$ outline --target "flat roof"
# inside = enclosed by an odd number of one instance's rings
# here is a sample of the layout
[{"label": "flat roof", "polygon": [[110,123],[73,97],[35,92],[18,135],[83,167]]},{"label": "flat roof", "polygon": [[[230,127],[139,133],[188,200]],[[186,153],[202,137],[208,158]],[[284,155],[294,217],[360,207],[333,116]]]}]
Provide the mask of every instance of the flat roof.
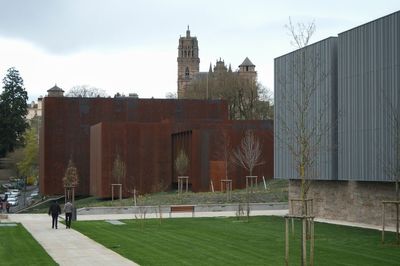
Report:
[{"label": "flat roof", "polygon": [[366,25],[374,23],[378,21],[386,18],[391,16],[400,15],[400,10],[395,12],[394,12],[390,14],[384,16],[373,20],[362,24],[360,25],[347,30],[340,33],[337,35],[343,34],[348,32],[359,28],[362,27],[366,26]]},{"label": "flat roof", "polygon": [[331,39],[336,39],[339,37],[335,36],[331,36],[329,37],[328,37],[319,41],[313,43],[303,47],[282,55],[275,58],[273,59],[275,60],[288,55],[296,52],[301,50],[312,46]]}]

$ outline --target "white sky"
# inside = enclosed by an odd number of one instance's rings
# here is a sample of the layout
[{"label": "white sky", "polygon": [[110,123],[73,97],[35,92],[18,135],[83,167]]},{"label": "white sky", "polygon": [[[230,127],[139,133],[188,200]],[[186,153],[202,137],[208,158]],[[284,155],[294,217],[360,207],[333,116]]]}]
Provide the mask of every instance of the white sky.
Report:
[{"label": "white sky", "polygon": [[284,26],[290,16],[294,22],[307,22],[315,20],[317,31],[313,38],[313,42],[320,40],[394,12],[400,10],[400,0],[362,1],[308,1],[232,0],[208,1],[148,0],[144,1],[128,0],[12,0],[0,0],[0,78],[3,78],[8,67],[15,67],[19,70],[31,101],[35,100],[55,84],[67,91],[73,86],[86,84],[106,90],[111,97],[117,92],[127,94],[133,92],[138,93],[140,98],[164,98],[167,92],[177,92],[177,50],[179,35],[184,36],[188,24],[192,35],[197,36],[199,44],[200,71],[208,71],[210,61],[214,65],[217,58],[221,58],[235,70],[247,55],[256,66],[259,81],[269,89],[273,90],[273,59],[294,50]]}]

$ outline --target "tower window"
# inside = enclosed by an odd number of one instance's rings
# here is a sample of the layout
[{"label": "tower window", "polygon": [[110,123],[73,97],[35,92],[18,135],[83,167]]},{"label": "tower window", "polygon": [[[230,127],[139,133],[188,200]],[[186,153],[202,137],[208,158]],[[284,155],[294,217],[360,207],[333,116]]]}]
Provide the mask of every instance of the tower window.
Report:
[{"label": "tower window", "polygon": [[189,73],[190,75],[189,69],[190,68],[186,67],[185,72],[185,78],[189,78]]}]

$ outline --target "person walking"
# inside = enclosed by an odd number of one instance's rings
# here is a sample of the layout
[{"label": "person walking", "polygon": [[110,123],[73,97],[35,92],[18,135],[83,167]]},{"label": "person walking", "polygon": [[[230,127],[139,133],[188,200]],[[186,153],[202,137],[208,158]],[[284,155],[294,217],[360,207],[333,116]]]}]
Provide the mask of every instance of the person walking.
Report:
[{"label": "person walking", "polygon": [[66,225],[66,229],[71,228],[71,224],[73,208],[73,204],[69,201],[68,200],[64,206],[65,217]]},{"label": "person walking", "polygon": [[57,201],[55,199],[50,206],[49,209],[48,214],[52,216],[52,229],[57,229],[58,217],[59,214],[61,214],[61,209]]},{"label": "person walking", "polygon": [[6,209],[7,213],[9,213],[11,204],[7,201],[6,204]]}]

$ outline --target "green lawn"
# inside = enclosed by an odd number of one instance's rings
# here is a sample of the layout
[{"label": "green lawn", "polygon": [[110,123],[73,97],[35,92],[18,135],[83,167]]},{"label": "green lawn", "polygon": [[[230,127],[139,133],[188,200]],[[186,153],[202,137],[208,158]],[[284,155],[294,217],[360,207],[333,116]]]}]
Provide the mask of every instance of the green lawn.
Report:
[{"label": "green lawn", "polygon": [[42,247],[30,234],[21,224],[16,224],[18,225],[14,227],[8,226],[0,226],[0,265],[41,265],[58,265],[46,252]]},{"label": "green lawn", "polygon": [[[73,227],[101,244],[142,265],[284,265],[284,219],[277,217],[251,217],[249,222],[236,220],[236,218],[199,218],[163,219],[161,225],[159,220],[123,220],[127,225],[113,225],[103,221],[89,222],[75,222]],[[315,228],[316,237],[315,250],[315,265],[400,265],[400,247],[393,244],[381,245],[379,231],[316,223]],[[298,238],[291,241],[291,265],[299,265],[300,242]],[[296,224],[296,233],[300,232],[300,225]],[[394,241],[394,233],[387,236]]]}]

